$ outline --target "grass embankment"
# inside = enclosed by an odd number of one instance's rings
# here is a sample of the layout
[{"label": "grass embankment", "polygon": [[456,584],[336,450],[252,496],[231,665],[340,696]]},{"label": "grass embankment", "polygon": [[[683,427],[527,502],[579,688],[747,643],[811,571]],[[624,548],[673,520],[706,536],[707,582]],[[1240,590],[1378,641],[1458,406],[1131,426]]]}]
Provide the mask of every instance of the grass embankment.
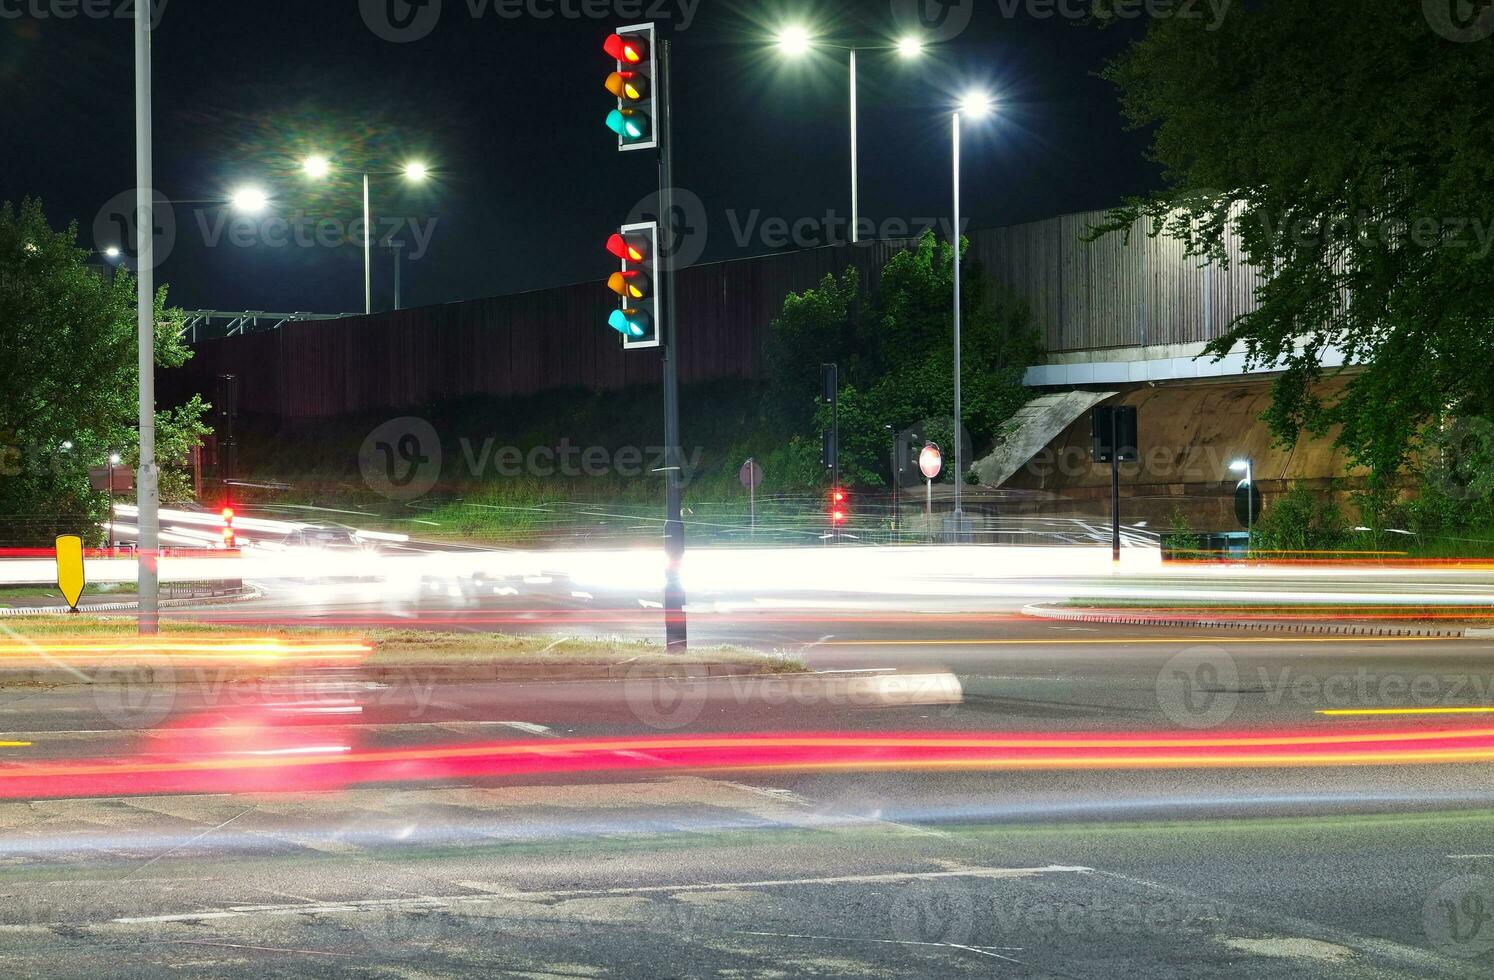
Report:
[{"label": "grass embankment", "polygon": [[[496,544],[543,541],[549,535],[575,540],[657,538],[662,529],[662,415],[655,385],[613,391],[562,390],[515,398],[450,400],[409,413],[426,418],[440,438],[442,466],[436,485],[418,500],[403,502],[383,498],[365,483],[359,464],[360,447],[371,431],[388,419],[390,413],[322,420],[313,428],[282,427],[249,417],[240,424],[241,500],[294,519],[323,520],[411,534],[424,539],[451,539]],[[757,495],[757,522],[795,532],[802,522],[808,535],[820,512],[818,446],[794,445],[765,415],[761,384],[730,380],[688,387],[681,395],[693,408],[682,418],[686,520],[705,533],[741,534],[749,524],[748,494],[738,481],[738,469],[750,456],[765,470]]]},{"label": "grass embankment", "polygon": [[[365,662],[374,665],[587,664],[725,664],[751,667],[770,673],[802,671],[803,665],[796,657],[729,646],[694,647],[685,655],[668,654],[659,643],[600,637],[428,631],[380,628],[352,630],[294,627],[270,629],[165,620],[158,635],[162,641],[220,639],[226,644],[256,639],[281,640],[288,650],[318,641],[362,641],[373,648]],[[12,666],[16,655],[24,656],[30,643],[49,650],[75,639],[82,648],[71,652],[88,656],[87,643],[109,644],[111,649],[99,652],[117,652],[122,643],[129,655],[149,654],[153,640],[139,636],[133,619],[80,616],[29,616],[0,619],[0,643],[9,648]]]}]

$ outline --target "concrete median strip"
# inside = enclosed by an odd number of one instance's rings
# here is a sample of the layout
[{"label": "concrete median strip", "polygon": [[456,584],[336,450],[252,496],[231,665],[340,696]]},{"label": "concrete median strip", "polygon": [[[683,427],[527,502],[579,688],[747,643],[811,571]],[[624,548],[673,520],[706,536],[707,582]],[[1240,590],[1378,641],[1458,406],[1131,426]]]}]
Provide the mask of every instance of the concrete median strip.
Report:
[{"label": "concrete median strip", "polygon": [[1022,607],[1022,615],[1038,619],[1099,624],[1229,629],[1314,635],[1354,637],[1389,637],[1467,639],[1494,637],[1494,629],[1483,628],[1387,625],[1381,622],[1309,622],[1280,619],[1245,618],[1225,612],[1217,614],[1175,613],[1159,610],[1094,607],[1068,607],[1035,602]]}]

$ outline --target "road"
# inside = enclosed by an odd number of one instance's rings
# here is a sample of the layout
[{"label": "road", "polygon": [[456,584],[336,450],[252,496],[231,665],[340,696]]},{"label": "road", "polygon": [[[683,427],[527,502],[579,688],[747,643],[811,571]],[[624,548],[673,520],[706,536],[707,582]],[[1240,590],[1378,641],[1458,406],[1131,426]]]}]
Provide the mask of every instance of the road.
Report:
[{"label": "road", "polygon": [[[1489,757],[1447,764],[1388,743],[1354,765],[1253,745],[1252,738],[1365,740],[1388,731],[1419,746],[1450,733],[1483,747],[1494,714],[1321,714],[1494,705],[1494,667],[1486,641],[1287,637],[1018,621],[1009,598],[972,614],[968,599],[936,601],[928,614],[823,594],[787,610],[778,604],[697,615],[696,637],[794,646],[815,674],[783,677],[449,685],[430,675],[373,686],[335,673],[246,684],[197,675],[160,703],[101,688],[13,689],[0,696],[0,725],[31,768],[99,762],[93,774],[57,776],[0,805],[0,921],[7,965],[16,975],[719,976],[1388,977],[1487,976],[1494,965],[1494,858]],[[415,610],[417,622],[472,615],[471,629],[535,612],[528,596],[433,604]],[[531,628],[582,629],[615,615],[557,598]],[[205,760],[215,782],[157,793],[153,764]],[[1007,747],[958,766],[919,739],[1000,739]],[[1215,739],[1209,761],[1126,747],[1134,738]],[[1039,739],[1070,735],[1080,760],[1012,766]],[[284,760],[286,768],[238,768],[227,761],[260,752]],[[336,748],[352,754],[341,769],[296,767]],[[292,611],[272,595],[250,614],[268,622]],[[676,740],[705,738],[718,747],[687,758]],[[323,610],[330,619],[383,614],[354,605]],[[475,754],[488,768],[452,767]]]}]

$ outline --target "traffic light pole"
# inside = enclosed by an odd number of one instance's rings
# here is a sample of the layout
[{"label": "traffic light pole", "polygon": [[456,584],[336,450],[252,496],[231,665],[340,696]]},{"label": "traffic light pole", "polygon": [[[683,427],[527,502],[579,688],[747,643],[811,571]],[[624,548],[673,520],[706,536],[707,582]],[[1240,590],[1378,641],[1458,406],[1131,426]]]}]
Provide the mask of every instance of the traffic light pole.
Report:
[{"label": "traffic light pole", "polygon": [[660,264],[664,278],[665,324],[660,325],[665,410],[666,484],[665,546],[666,558],[665,609],[667,651],[683,653],[687,650],[687,627],[685,611],[685,593],[681,578],[681,569],[685,548],[685,530],[682,518],[682,456],[679,431],[677,360],[678,321],[675,298],[675,243],[673,231],[672,112],[671,87],[671,41],[665,40],[659,44],[660,60],[658,94],[663,108],[659,149],[660,205],[660,238],[669,240],[669,253]]}]

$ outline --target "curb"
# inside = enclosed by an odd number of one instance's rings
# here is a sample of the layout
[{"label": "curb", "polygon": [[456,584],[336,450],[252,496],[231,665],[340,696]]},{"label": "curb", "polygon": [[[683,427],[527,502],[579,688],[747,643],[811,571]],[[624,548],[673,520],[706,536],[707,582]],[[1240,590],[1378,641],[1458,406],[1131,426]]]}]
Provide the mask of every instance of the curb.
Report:
[{"label": "curb", "polygon": [[[263,592],[251,589],[240,593],[213,596],[158,599],[159,608],[177,607],[191,605],[211,605],[251,600],[263,597]],[[0,607],[0,617],[27,616],[66,616],[71,614],[67,607],[44,606],[40,607]],[[140,603],[136,600],[127,602],[85,603],[79,607],[79,614],[137,611]]]},{"label": "curb", "polygon": [[1466,628],[1408,627],[1339,623],[1313,623],[1272,620],[1246,620],[1201,616],[1184,617],[1141,613],[1132,613],[1111,609],[1064,608],[1040,604],[1027,604],[1021,610],[1021,614],[1032,618],[1085,623],[1216,628],[1236,629],[1261,632],[1281,632],[1307,635],[1364,636],[1423,638],[1494,638],[1494,628]]}]

